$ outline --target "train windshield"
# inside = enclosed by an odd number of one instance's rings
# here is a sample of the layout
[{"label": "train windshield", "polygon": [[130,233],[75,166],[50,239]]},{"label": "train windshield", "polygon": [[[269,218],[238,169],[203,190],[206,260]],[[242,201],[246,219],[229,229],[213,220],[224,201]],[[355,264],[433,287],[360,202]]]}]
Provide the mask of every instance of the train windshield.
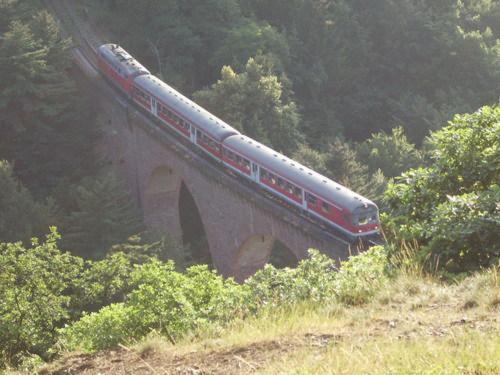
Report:
[{"label": "train windshield", "polygon": [[368,206],[359,207],[354,210],[352,217],[352,221],[355,226],[367,225],[372,224],[378,224],[379,222],[378,210],[376,206],[372,205],[366,205]]}]

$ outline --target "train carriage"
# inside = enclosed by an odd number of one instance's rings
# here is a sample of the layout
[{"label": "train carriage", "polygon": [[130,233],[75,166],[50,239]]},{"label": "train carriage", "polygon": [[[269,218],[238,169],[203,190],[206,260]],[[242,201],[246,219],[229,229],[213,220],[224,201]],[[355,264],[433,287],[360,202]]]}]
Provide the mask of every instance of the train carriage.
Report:
[{"label": "train carriage", "polygon": [[222,141],[226,138],[233,135],[239,134],[239,132],[226,123],[216,117],[156,77],[151,75],[141,75],[134,80],[133,100],[146,109],[170,127],[199,146],[205,152],[218,160],[222,160]]},{"label": "train carriage", "polygon": [[117,86],[126,93],[130,95],[132,90],[134,79],[141,75],[148,75],[150,72],[121,47],[115,44],[104,44],[97,49],[98,66],[101,71],[113,84]]},{"label": "train carriage", "polygon": [[294,205],[300,207],[314,216],[353,236],[367,235],[378,232],[379,227],[378,208],[374,203],[345,187],[327,178],[246,136],[237,134],[226,139],[223,144],[224,163],[230,168],[251,179],[265,189],[279,196]]}]

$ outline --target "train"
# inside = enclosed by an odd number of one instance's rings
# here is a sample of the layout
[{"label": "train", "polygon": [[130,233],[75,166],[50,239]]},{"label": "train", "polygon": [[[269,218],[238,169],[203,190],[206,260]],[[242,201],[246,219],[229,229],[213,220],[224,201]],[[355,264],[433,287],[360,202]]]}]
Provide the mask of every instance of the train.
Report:
[{"label": "train", "polygon": [[103,76],[128,98],[136,106],[157,120],[157,122],[173,131],[223,168],[250,182],[258,188],[270,194],[284,204],[290,205],[327,227],[340,231],[352,241],[379,237],[380,231],[379,210],[375,203],[364,197],[253,139],[243,134],[219,118],[209,112],[155,76],[119,45],[115,44],[103,44],[97,50],[98,67]]}]

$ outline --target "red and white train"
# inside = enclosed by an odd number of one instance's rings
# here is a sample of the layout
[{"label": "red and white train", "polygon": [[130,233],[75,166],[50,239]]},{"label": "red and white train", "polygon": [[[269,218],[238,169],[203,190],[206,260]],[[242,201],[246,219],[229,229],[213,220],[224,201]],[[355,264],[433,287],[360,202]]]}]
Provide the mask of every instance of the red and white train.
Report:
[{"label": "red and white train", "polygon": [[341,231],[353,239],[367,238],[379,233],[380,229],[378,209],[374,203],[339,184],[294,161],[264,145],[246,136],[184,96],[152,74],[121,47],[115,44],[106,44],[99,47],[97,52],[99,68],[104,75],[108,79],[142,109],[159,120],[163,125],[175,131],[209,156],[228,168],[311,216]]}]

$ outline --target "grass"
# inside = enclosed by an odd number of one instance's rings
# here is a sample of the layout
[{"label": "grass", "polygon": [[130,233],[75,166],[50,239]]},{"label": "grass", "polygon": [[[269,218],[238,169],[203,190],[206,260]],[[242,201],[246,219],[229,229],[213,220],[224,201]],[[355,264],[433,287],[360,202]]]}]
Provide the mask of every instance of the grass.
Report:
[{"label": "grass", "polygon": [[266,366],[260,373],[267,374],[287,373],[308,374],[460,374],[500,374],[500,337],[497,333],[486,333],[467,330],[461,333],[443,337],[422,337],[418,339],[403,340],[391,337],[372,338],[363,336],[348,342],[334,342],[321,351],[309,348],[280,359]]},{"label": "grass", "polygon": [[[210,356],[214,353],[228,353],[239,348],[251,348],[249,357],[244,359],[253,367],[244,366],[237,372],[290,373],[388,374],[392,373],[467,374],[500,374],[500,323],[498,319],[498,270],[490,270],[452,285],[442,283],[429,277],[418,277],[413,274],[404,274],[394,279],[391,284],[377,294],[371,303],[361,306],[350,307],[334,304],[327,306],[314,306],[300,305],[291,310],[267,312],[256,318],[238,322],[221,332],[200,332],[174,347],[157,338],[139,344],[135,349],[140,353],[168,353],[180,356],[195,352],[202,356]],[[258,352],[260,345],[267,355]]]},{"label": "grass", "polygon": [[497,267],[454,283],[444,283],[415,269],[401,273],[379,290],[369,303],[357,306],[347,306],[334,301],[321,305],[302,304],[290,309],[264,311],[257,317],[235,322],[224,329],[214,327],[195,332],[174,346],[154,333],[143,342],[103,353],[84,357],[75,354],[47,367],[47,374],[56,369],[75,368],[75,362],[93,369],[87,374],[119,372],[124,365],[132,373],[200,373],[330,374],[500,374],[500,286]]}]

